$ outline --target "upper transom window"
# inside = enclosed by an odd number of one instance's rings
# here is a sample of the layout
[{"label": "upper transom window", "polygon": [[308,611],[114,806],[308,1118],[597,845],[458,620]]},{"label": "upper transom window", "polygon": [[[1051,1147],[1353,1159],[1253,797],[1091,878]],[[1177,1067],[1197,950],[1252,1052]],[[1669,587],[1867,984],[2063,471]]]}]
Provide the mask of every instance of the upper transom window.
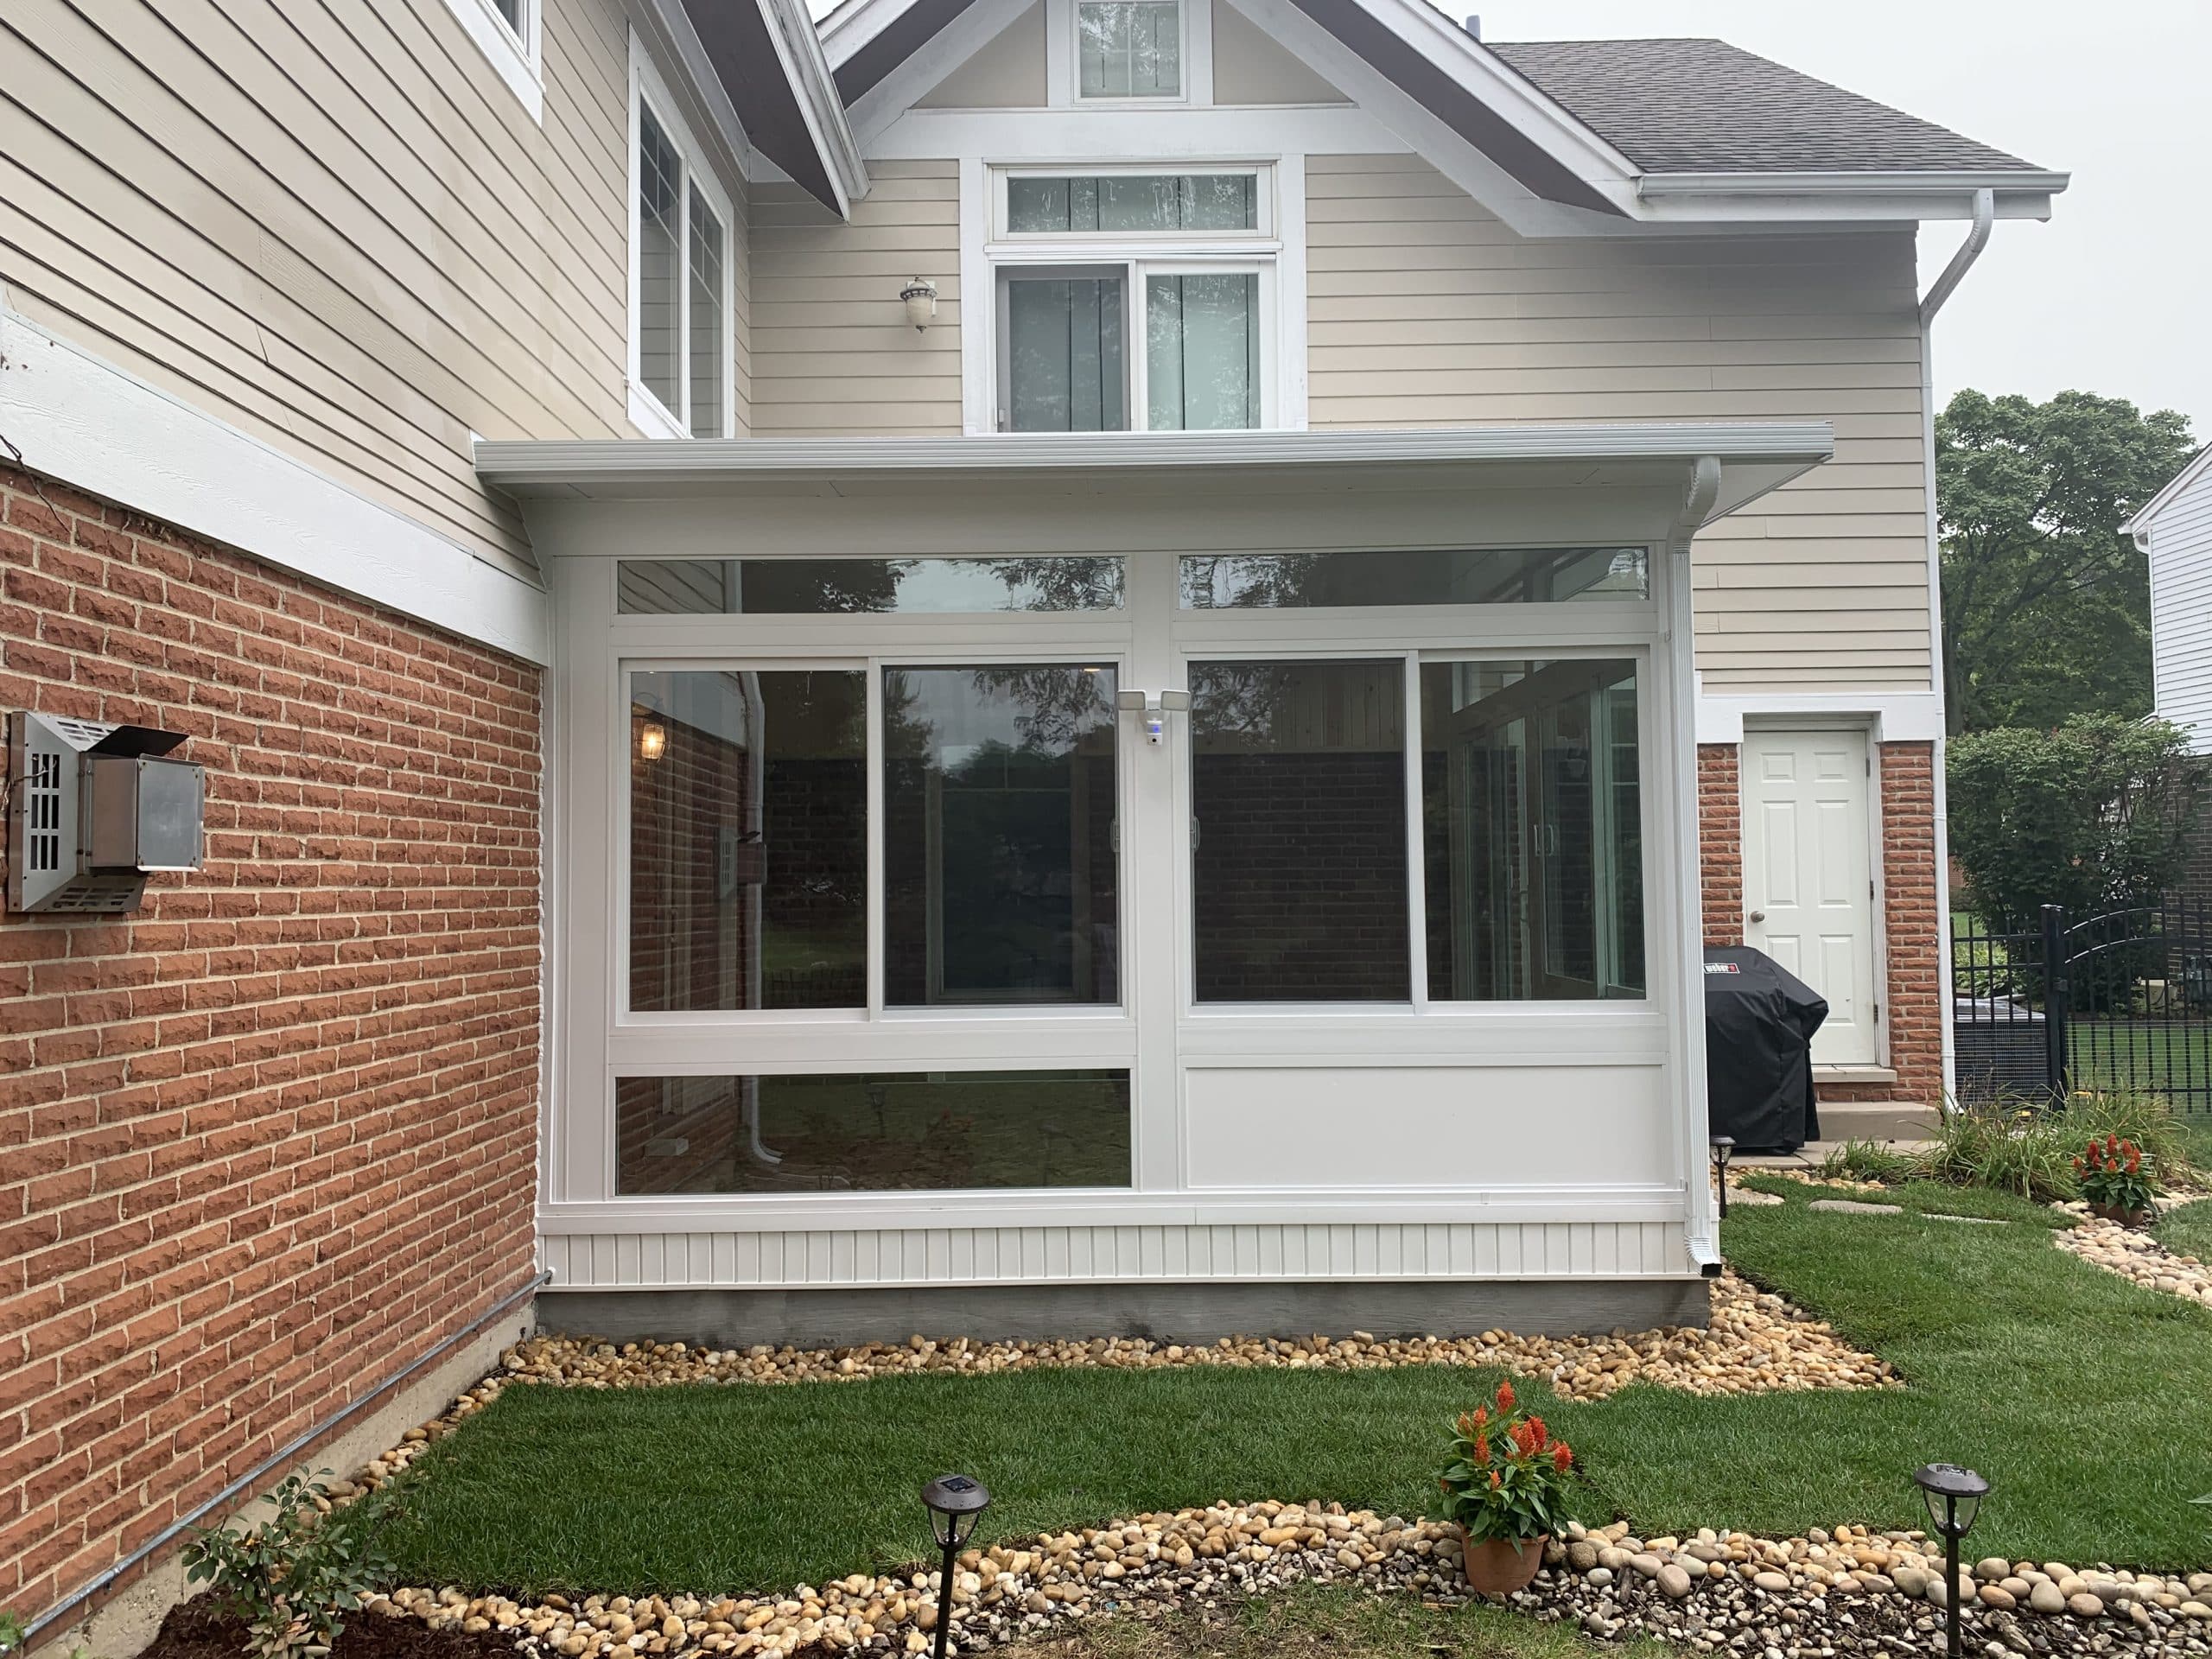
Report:
[{"label": "upper transom window", "polygon": [[1196,175],[1102,174],[1068,175],[1013,173],[1006,175],[1001,225],[1007,235],[1126,234],[1153,235],[1181,232],[1255,232],[1262,230],[1260,177],[1254,170]]},{"label": "upper transom window", "polygon": [[1080,99],[1179,99],[1183,94],[1183,8],[1178,0],[1078,0],[1076,6],[1077,89]]}]

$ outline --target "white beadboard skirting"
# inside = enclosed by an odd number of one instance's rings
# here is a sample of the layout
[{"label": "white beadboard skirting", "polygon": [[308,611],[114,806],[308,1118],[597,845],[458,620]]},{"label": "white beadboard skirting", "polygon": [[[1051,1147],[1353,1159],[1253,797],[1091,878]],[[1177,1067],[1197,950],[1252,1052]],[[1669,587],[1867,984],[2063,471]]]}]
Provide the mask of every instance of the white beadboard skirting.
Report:
[{"label": "white beadboard skirting", "polygon": [[969,1228],[835,1230],[548,1233],[540,1238],[543,1268],[552,1275],[546,1292],[628,1289],[803,1289],[1304,1280],[1367,1281],[1586,1278],[1678,1279],[1697,1276],[1681,1222],[1404,1223]]}]

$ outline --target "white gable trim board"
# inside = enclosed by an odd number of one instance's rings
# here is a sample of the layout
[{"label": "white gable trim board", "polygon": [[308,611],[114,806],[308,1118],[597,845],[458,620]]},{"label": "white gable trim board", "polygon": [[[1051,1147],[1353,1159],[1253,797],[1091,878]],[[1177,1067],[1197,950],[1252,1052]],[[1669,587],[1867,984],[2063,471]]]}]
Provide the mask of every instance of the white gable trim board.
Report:
[{"label": "white gable trim board", "polygon": [[329,586],[538,664],[550,661],[547,597],[532,575],[481,559],[410,518],[353,492],[308,465],[48,333],[21,315],[0,308],[0,429],[29,467]]},{"label": "white gable trim board", "polygon": [[2194,752],[2212,755],[2212,445],[2209,445],[2125,526],[2147,557],[2150,582],[2155,708],[2158,715],[2187,730]]}]

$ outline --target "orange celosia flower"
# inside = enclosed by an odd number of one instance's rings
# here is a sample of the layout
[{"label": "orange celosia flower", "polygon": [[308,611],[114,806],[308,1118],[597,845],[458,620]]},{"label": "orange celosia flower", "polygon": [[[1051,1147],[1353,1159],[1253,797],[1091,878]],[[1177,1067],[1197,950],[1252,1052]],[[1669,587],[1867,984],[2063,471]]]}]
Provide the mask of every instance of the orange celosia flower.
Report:
[{"label": "orange celosia flower", "polygon": [[1557,1471],[1561,1474],[1567,1472],[1573,1464],[1573,1454],[1570,1447],[1566,1442],[1559,1442],[1553,1447],[1553,1462]]},{"label": "orange celosia flower", "polygon": [[1510,1380],[1501,1382],[1496,1395],[1497,1404],[1501,1411],[1510,1412],[1516,1403],[1516,1398]]},{"label": "orange celosia flower", "polygon": [[1474,1410],[1472,1415],[1473,1421],[1478,1428],[1489,1421],[1489,1413],[1486,1407],[1478,1406]]},{"label": "orange celosia flower", "polygon": [[1474,1454],[1476,1462],[1479,1465],[1487,1465],[1491,1459],[1490,1442],[1486,1433],[1478,1433],[1475,1440]]},{"label": "orange celosia flower", "polygon": [[1490,1473],[1489,1484],[1494,1490],[1499,1488],[1503,1483],[1499,1471],[1493,1470]]},{"label": "orange celosia flower", "polygon": [[1541,1449],[1547,1445],[1549,1438],[1548,1429],[1541,1416],[1531,1414],[1527,1421],[1532,1431],[1532,1439],[1535,1447]]}]

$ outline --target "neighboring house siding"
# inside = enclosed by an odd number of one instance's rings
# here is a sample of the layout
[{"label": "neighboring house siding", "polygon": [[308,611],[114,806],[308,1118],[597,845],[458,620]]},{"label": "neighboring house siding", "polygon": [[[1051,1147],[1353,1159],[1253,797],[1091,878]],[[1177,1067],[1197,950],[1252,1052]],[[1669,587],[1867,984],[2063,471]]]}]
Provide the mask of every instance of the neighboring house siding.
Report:
[{"label": "neighboring house siding", "polygon": [[1308,162],[1310,422],[1313,427],[1420,426],[1503,422],[1814,417],[1834,422],[1835,460],[1701,535],[1695,546],[1700,667],[1707,689],[1927,690],[1930,680],[1919,352],[1913,238],[1909,232],[1713,238],[1522,239],[1416,156],[1314,156]]},{"label": "neighboring house siding", "polygon": [[54,331],[482,555],[518,564],[528,556],[516,513],[479,487],[471,467],[469,437],[543,437],[624,434],[629,22],[619,0],[548,0],[543,23],[544,125],[538,126],[440,0],[334,7],[249,0],[120,1],[97,9],[24,0],[0,10],[0,58],[16,66],[0,89],[0,276],[7,304]]},{"label": "neighboring house siding", "polygon": [[[871,190],[846,226],[791,185],[762,185],[754,188],[752,226],[753,415],[755,435],[957,435],[963,430],[958,229],[958,178],[952,161],[874,162]],[[899,290],[916,274],[932,278],[939,287],[936,321],[919,334],[906,321]]]},{"label": "neighboring house siding", "polygon": [[2193,745],[2198,753],[2212,754],[2212,469],[2207,469],[2163,508],[2152,528],[2150,553],[2156,710],[2162,717],[2190,729]]}]

